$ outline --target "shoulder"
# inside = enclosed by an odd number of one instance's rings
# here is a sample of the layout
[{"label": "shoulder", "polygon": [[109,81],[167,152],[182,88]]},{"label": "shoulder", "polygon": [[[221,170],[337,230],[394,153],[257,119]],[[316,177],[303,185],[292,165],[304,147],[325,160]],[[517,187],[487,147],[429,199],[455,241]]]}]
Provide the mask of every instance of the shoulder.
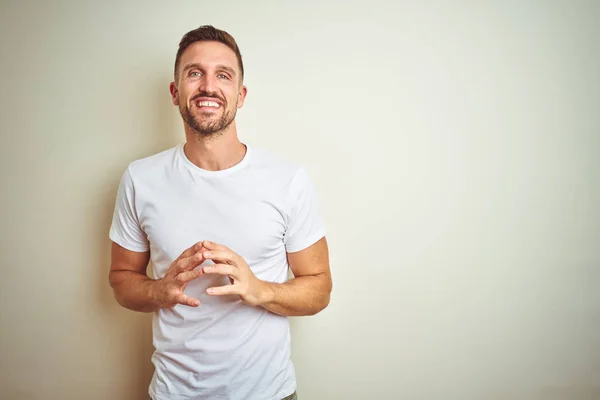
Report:
[{"label": "shoulder", "polygon": [[252,157],[251,163],[253,168],[259,170],[271,179],[286,183],[290,183],[302,176],[306,174],[305,168],[300,164],[272,151],[259,147],[251,147]]},{"label": "shoulder", "polygon": [[298,203],[317,196],[312,180],[306,167],[300,163],[293,161],[273,152],[260,148],[252,148],[253,178],[260,177],[256,182],[258,187],[272,194],[276,192],[276,197],[281,198],[282,202],[286,208],[294,208]]},{"label": "shoulder", "polygon": [[181,145],[178,145],[149,156],[135,160],[129,163],[126,173],[129,175],[132,180],[146,180],[156,178],[158,172],[163,171],[171,166],[173,166],[177,151]]}]

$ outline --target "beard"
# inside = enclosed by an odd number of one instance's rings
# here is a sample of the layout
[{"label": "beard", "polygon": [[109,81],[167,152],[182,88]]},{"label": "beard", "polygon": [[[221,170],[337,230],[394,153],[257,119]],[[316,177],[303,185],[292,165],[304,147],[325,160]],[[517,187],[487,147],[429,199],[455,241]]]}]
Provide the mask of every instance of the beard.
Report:
[{"label": "beard", "polygon": [[199,95],[194,97],[190,103],[194,102],[197,97],[212,97],[218,99],[223,103],[221,114],[219,117],[216,113],[211,112],[202,113],[199,115],[194,116],[190,108],[186,102],[180,102],[180,113],[184,121],[197,135],[205,137],[218,134],[224,131],[233,121],[236,115],[236,107],[232,110],[228,110],[226,100],[219,97],[205,93],[200,93]]}]

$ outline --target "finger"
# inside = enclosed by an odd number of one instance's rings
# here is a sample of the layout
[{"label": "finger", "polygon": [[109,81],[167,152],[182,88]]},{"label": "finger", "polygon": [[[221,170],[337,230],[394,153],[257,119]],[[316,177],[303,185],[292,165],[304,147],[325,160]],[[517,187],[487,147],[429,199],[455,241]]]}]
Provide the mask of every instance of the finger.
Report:
[{"label": "finger", "polygon": [[238,279],[237,275],[239,271],[236,267],[226,264],[215,264],[213,265],[206,266],[202,268],[203,272],[207,274],[214,274],[227,275],[232,277]]},{"label": "finger", "polygon": [[193,269],[205,261],[202,250],[199,252],[189,257],[180,259],[175,264],[174,272],[179,273]]},{"label": "finger", "polygon": [[212,287],[207,289],[207,294],[214,296],[228,295],[237,294],[239,295],[239,286],[237,285],[226,285],[224,286],[216,287]]},{"label": "finger", "polygon": [[203,246],[204,247],[210,250],[229,250],[229,248],[227,246],[213,242],[206,240],[201,242]]},{"label": "finger", "polygon": [[185,250],[177,259],[187,258],[191,256],[201,250],[203,246],[203,241],[199,241],[190,247]]},{"label": "finger", "polygon": [[229,264],[236,265],[236,259],[237,255],[229,250],[202,250],[202,254],[205,259],[209,259],[214,261],[218,263],[225,263]]},{"label": "finger", "polygon": [[186,283],[203,275],[204,273],[203,269],[202,268],[198,268],[191,271],[188,271],[182,272],[177,275],[177,279],[182,283]]},{"label": "finger", "polygon": [[196,307],[200,304],[199,300],[188,296],[184,294],[180,294],[177,298],[176,301],[180,304],[186,305],[192,307]]}]

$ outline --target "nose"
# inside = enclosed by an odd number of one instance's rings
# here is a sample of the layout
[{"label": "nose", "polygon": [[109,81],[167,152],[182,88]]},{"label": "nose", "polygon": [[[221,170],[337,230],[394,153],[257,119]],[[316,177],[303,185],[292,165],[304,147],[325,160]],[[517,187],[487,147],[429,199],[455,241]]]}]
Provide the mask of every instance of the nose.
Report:
[{"label": "nose", "polygon": [[204,74],[201,79],[199,89],[206,92],[211,93],[215,93],[217,88],[217,81],[216,77],[215,77],[210,74]]}]

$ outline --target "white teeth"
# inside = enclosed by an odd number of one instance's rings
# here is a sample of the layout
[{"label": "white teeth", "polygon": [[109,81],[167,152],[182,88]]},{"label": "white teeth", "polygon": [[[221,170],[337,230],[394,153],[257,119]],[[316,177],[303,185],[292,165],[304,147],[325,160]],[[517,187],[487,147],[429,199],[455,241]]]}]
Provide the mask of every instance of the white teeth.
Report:
[{"label": "white teeth", "polygon": [[206,106],[210,107],[214,107],[218,108],[219,106],[220,105],[216,102],[210,101],[201,101],[196,104],[200,107]]}]

